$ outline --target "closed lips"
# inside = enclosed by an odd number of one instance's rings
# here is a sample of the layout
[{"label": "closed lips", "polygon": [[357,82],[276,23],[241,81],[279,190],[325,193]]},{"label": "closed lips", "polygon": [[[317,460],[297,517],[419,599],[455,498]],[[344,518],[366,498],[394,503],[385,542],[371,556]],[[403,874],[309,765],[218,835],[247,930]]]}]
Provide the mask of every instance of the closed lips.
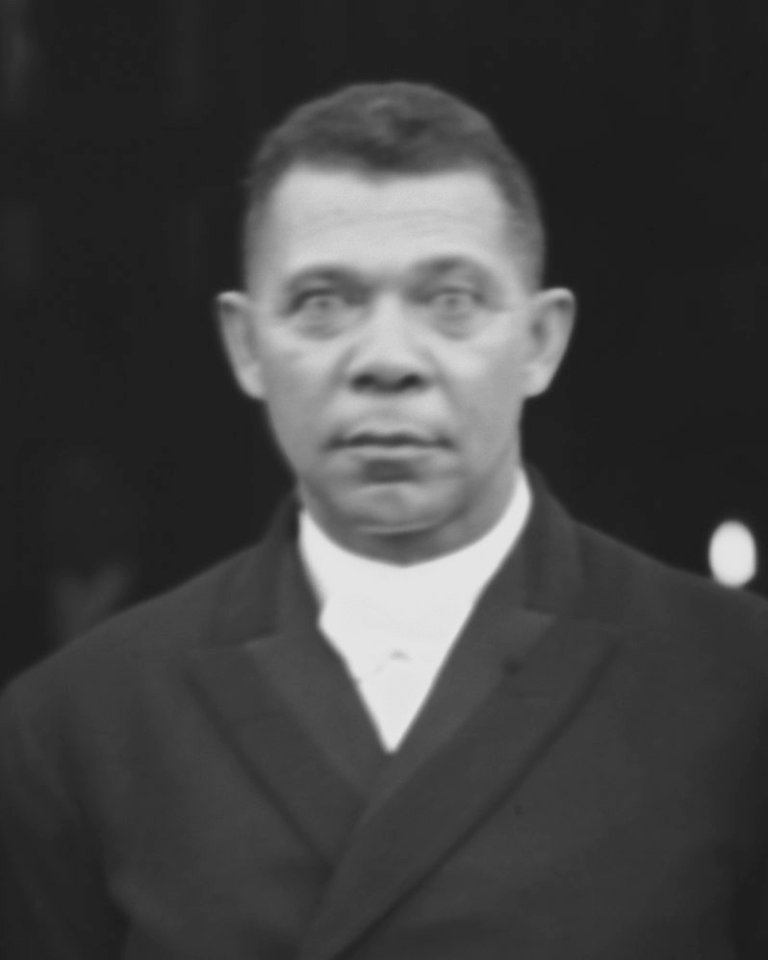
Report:
[{"label": "closed lips", "polygon": [[350,446],[364,446],[371,445],[391,447],[406,445],[411,446],[433,446],[438,442],[415,434],[404,432],[381,433],[361,432],[353,435],[345,439],[344,444]]}]

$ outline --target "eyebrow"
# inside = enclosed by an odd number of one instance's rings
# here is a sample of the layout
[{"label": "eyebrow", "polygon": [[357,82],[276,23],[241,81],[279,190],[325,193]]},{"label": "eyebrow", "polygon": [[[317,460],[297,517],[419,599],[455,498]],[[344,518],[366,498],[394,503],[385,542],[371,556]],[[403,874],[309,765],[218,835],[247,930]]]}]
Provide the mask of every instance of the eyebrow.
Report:
[{"label": "eyebrow", "polygon": [[415,266],[412,271],[419,279],[430,280],[437,279],[447,274],[460,271],[469,273],[476,279],[492,279],[488,268],[476,260],[462,256],[447,256],[429,260]]},{"label": "eyebrow", "polygon": [[[287,280],[284,290],[287,296],[291,297],[313,283],[353,287],[368,286],[366,274],[342,265],[332,264],[321,264],[303,269]],[[445,256],[419,262],[406,271],[414,279],[430,281],[456,271],[465,271],[471,273],[476,279],[490,279],[490,274],[487,268],[476,260],[462,256]]]},{"label": "eyebrow", "polygon": [[309,284],[318,283],[324,283],[331,285],[359,284],[361,279],[358,273],[345,267],[333,265],[320,265],[301,270],[287,279],[284,290],[290,295],[301,290]]}]

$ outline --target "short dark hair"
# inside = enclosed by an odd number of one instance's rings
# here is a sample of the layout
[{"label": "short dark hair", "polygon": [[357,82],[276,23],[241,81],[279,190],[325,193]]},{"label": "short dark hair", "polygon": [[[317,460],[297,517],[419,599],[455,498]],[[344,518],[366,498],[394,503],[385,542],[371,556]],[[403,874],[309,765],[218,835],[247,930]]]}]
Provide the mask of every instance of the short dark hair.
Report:
[{"label": "short dark hair", "polygon": [[513,232],[519,243],[529,281],[538,287],[544,270],[546,238],[539,201],[530,174],[518,156],[507,146],[490,120],[482,113],[455,96],[429,85],[401,82],[355,84],[297,107],[279,126],[266,134],[253,155],[246,180],[245,249],[246,265],[253,254],[258,219],[278,181],[291,169],[300,165],[355,171],[374,178],[475,169],[486,172],[500,189],[510,209]]}]

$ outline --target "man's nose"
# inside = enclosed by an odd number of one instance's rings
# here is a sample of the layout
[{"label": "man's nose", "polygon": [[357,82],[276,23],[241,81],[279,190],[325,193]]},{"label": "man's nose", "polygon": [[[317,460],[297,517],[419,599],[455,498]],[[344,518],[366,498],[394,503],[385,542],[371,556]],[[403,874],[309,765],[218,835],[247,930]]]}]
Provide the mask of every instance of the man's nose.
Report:
[{"label": "man's nose", "polygon": [[419,345],[413,317],[397,297],[391,296],[382,299],[372,307],[365,321],[348,369],[349,382],[353,389],[361,392],[386,393],[417,392],[425,388],[429,381],[429,364]]}]

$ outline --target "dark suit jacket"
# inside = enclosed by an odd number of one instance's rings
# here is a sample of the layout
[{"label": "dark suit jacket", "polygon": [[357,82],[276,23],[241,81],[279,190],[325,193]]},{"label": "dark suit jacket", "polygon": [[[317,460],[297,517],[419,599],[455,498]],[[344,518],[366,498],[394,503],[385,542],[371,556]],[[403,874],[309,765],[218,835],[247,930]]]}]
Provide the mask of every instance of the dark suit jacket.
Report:
[{"label": "dark suit jacket", "polygon": [[767,606],[755,598],[731,593],[665,567],[576,523],[538,486],[533,517],[516,552],[489,586],[401,751],[386,759],[338,658],[316,633],[314,604],[295,551],[291,511],[285,511],[263,543],[161,598],[123,615],[14,682],[2,701],[0,812],[6,880],[6,960],[279,960],[425,960],[716,960],[768,957]]}]

